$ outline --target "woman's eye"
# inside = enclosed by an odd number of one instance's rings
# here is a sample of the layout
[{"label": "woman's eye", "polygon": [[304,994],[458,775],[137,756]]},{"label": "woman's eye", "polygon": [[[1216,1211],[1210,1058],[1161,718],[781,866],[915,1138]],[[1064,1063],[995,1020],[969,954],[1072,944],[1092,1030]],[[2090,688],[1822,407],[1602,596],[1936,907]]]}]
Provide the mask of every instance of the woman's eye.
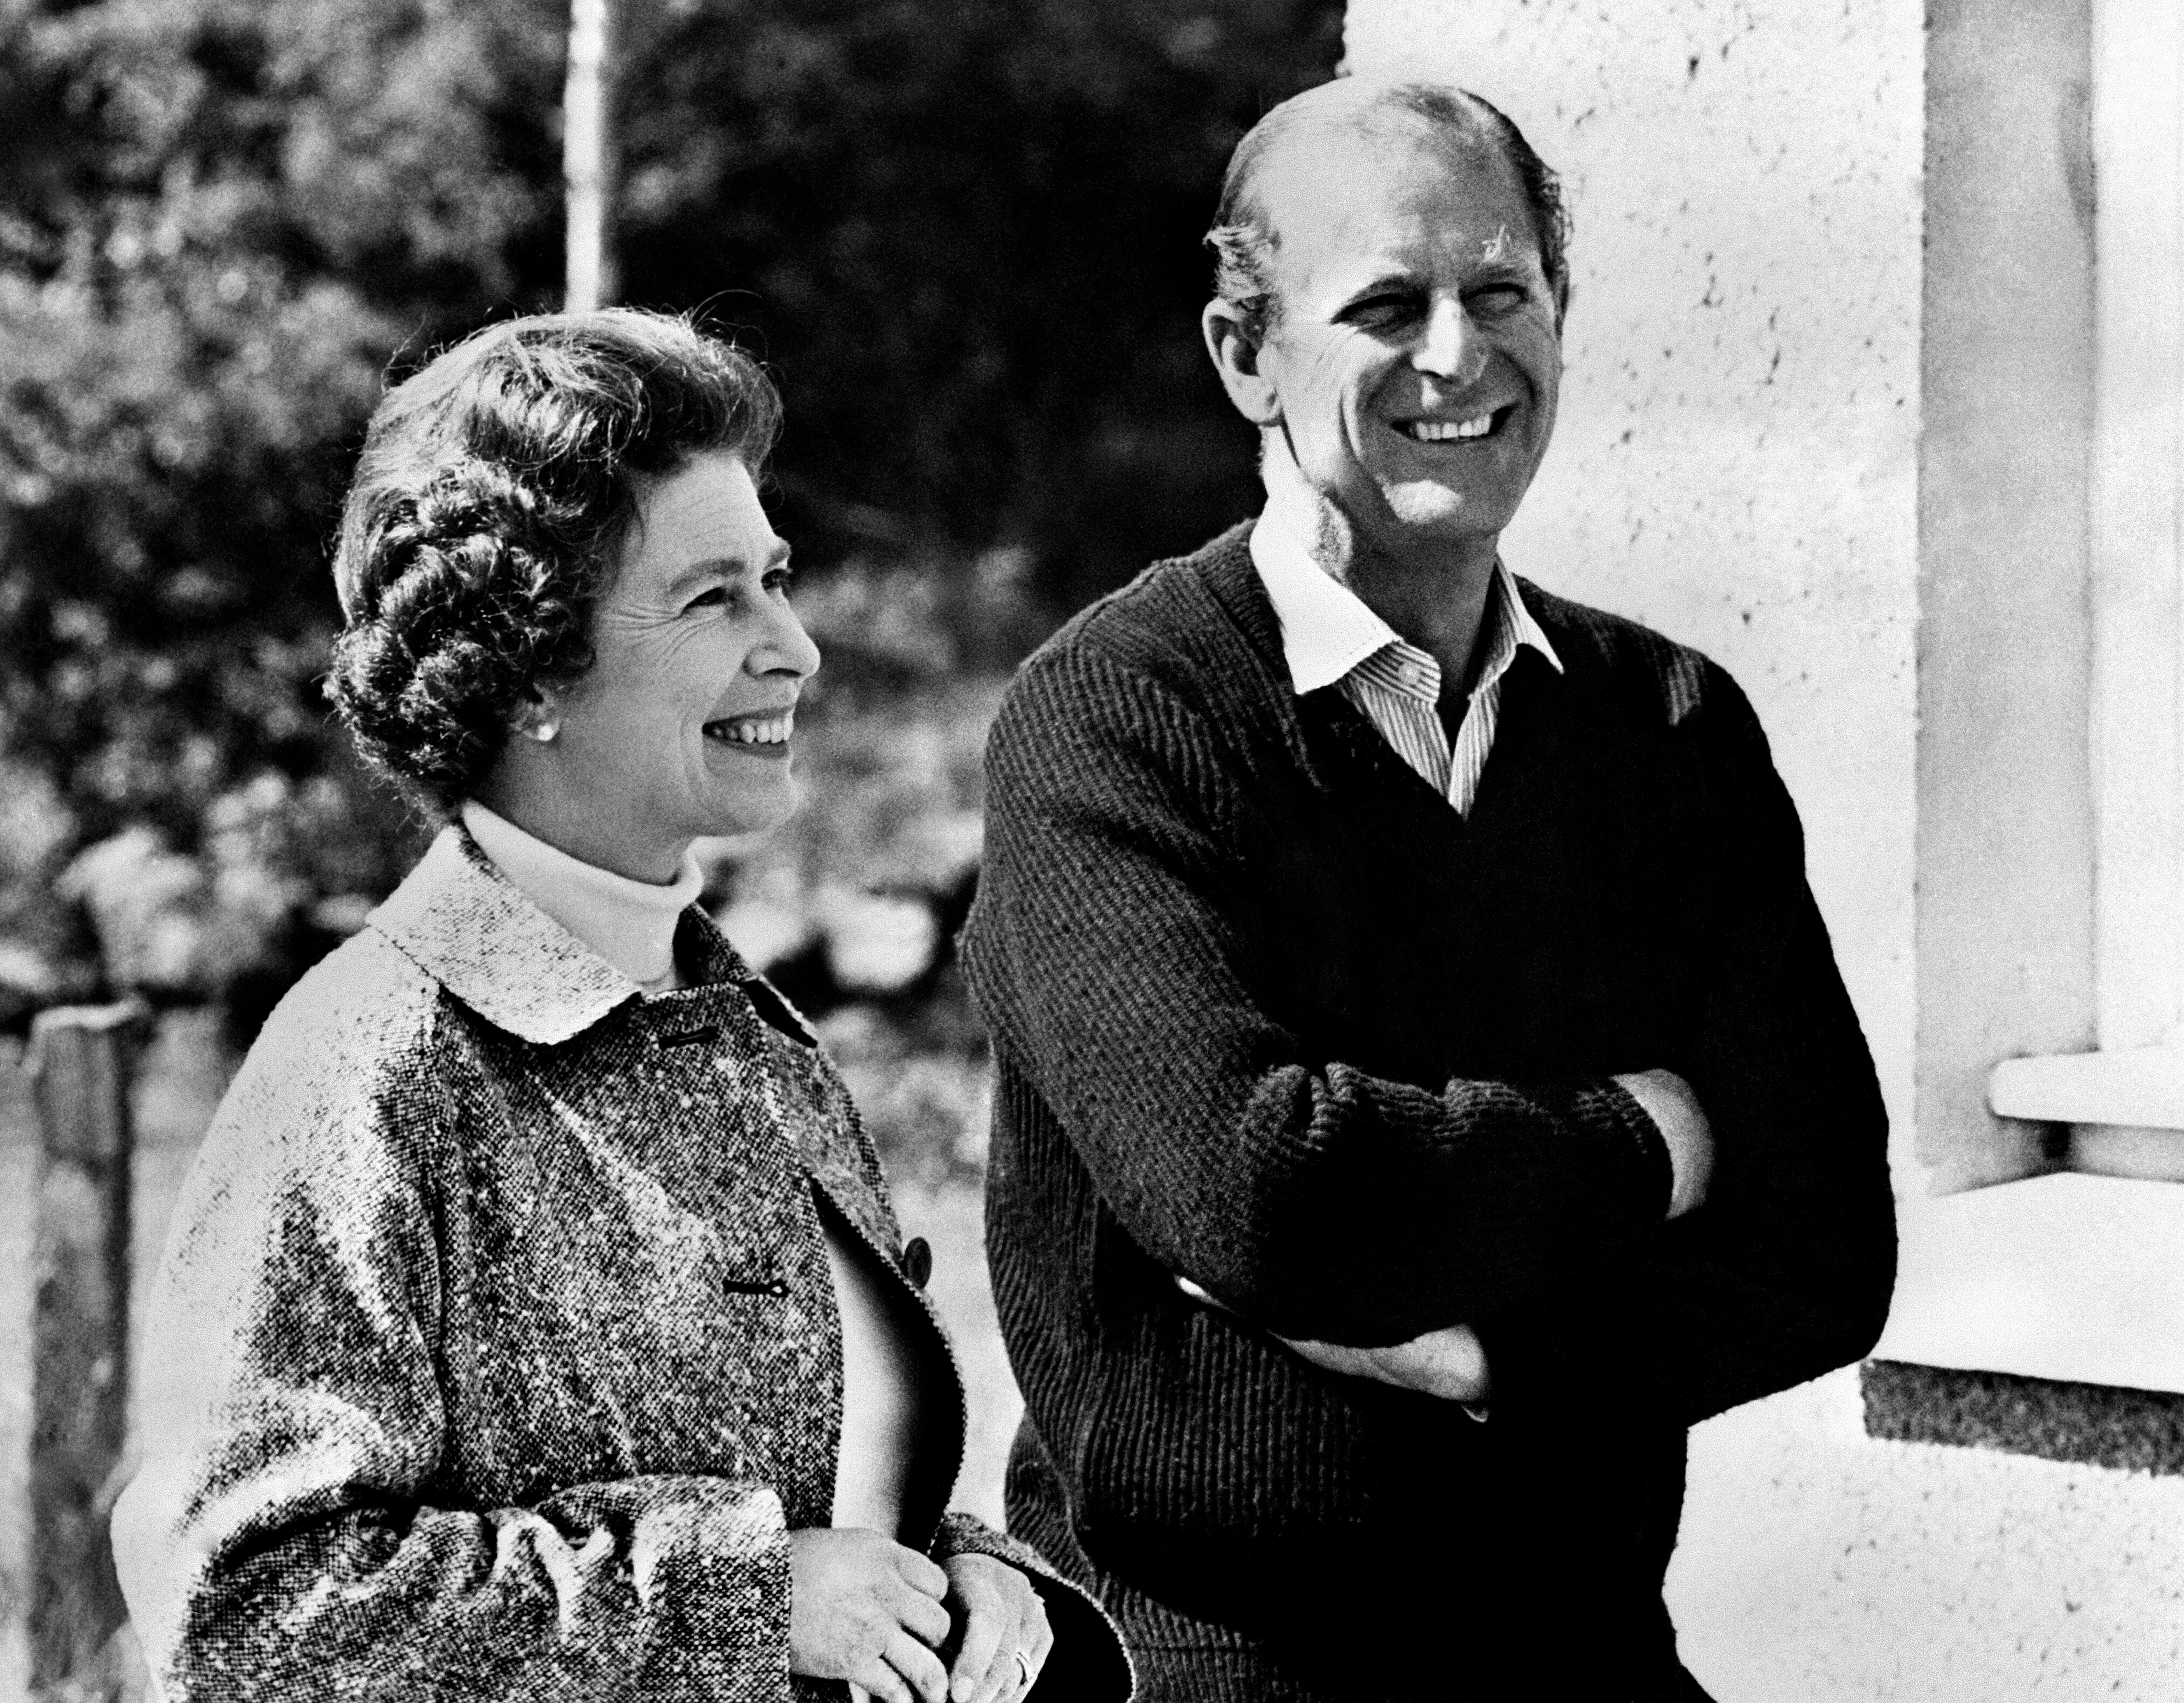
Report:
[{"label": "woman's eye", "polygon": [[727,601],[727,594],[725,587],[713,586],[696,595],[685,606],[686,611],[710,606],[719,606]]},{"label": "woman's eye", "polygon": [[783,566],[769,571],[763,578],[762,584],[768,592],[786,592],[794,578],[794,570]]}]

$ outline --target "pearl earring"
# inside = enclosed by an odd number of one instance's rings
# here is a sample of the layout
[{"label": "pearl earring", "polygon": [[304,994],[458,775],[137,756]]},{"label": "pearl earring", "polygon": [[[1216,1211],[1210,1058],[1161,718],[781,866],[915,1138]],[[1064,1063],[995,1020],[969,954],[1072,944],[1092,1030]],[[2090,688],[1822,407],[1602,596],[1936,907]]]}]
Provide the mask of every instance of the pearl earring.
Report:
[{"label": "pearl earring", "polygon": [[542,720],[534,723],[526,730],[532,738],[542,744],[549,742],[554,739],[558,732],[558,723],[551,720]]}]

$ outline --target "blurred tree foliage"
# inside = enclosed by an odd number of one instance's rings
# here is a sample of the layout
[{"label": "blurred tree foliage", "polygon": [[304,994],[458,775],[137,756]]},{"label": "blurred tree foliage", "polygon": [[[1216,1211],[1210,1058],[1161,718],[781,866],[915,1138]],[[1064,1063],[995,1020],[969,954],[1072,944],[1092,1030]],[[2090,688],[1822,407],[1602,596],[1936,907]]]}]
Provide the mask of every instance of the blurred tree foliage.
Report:
[{"label": "blurred tree foliage", "polygon": [[[146,856],[197,858],[205,915],[303,919],[328,896],[381,891],[415,846],[397,812],[352,773],[316,693],[335,616],[324,552],[363,421],[387,379],[493,315],[554,306],[560,271],[558,112],[567,14],[558,0],[0,0],[0,980],[17,949],[66,957],[44,887],[80,848],[133,830]],[[789,428],[777,463],[782,525],[809,561],[948,583],[925,606],[959,625],[997,573],[1050,620],[1164,551],[1187,547],[1251,505],[1250,438],[1229,416],[1196,341],[1206,264],[1198,245],[1228,148],[1266,105],[1331,73],[1340,47],[1340,0],[622,0],[621,265],[626,299],[704,312],[771,361],[789,399]],[[88,902],[152,879],[116,854],[77,882]],[[991,645],[927,645],[932,663],[1005,661],[1027,634]],[[254,950],[231,943],[199,953],[232,981]]]},{"label": "blurred tree foliage", "polygon": [[1263,108],[1333,72],[1342,8],[1326,0],[956,0],[631,8],[624,127],[623,268],[632,297],[682,304],[710,300],[726,321],[749,327],[786,378],[792,422],[779,477],[805,533],[839,550],[853,544],[1028,547],[1040,589],[1070,608],[1164,552],[1190,547],[1256,503],[1251,443],[1217,388],[1195,326],[1208,271],[1201,239],[1228,149]]}]

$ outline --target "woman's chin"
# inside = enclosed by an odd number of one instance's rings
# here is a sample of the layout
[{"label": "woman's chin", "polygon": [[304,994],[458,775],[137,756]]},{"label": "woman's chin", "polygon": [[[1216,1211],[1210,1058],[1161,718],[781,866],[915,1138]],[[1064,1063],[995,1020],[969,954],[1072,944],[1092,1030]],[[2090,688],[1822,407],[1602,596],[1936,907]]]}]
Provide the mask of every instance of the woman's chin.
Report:
[{"label": "woman's chin", "polygon": [[772,776],[755,779],[748,784],[727,790],[710,814],[709,836],[742,838],[763,834],[782,826],[794,815],[802,801],[802,789],[784,762]]}]

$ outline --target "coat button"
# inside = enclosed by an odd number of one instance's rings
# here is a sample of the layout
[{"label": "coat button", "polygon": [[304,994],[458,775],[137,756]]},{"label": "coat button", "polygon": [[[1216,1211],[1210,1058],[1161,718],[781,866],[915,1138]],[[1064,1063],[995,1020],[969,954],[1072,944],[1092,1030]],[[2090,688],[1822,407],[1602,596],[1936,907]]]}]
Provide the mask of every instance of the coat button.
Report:
[{"label": "coat button", "polygon": [[921,1289],[925,1287],[930,1277],[933,1260],[930,1246],[923,1237],[913,1237],[904,1246],[901,1255],[902,1272],[914,1286]]}]

